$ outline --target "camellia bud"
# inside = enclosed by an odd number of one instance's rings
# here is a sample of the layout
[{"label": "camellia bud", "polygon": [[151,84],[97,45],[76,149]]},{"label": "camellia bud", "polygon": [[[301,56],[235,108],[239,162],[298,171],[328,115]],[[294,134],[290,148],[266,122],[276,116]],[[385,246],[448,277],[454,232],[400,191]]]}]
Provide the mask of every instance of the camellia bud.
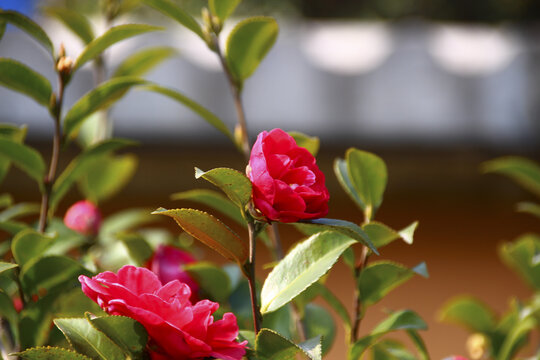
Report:
[{"label": "camellia bud", "polygon": [[65,57],[66,54],[65,49],[64,43],[62,43],[64,42],[60,43],[59,49],[58,56],[59,59]]},{"label": "camellia bud", "polygon": [[94,204],[87,200],[83,200],[77,202],[70,207],[66,213],[64,219],[64,223],[67,227],[84,235],[96,235],[99,231],[101,225],[102,217],[100,211]]},{"label": "camellia bud", "polygon": [[489,353],[489,342],[485,335],[480,333],[476,333],[469,336],[466,343],[466,347],[468,351],[469,355],[472,360],[478,360],[487,358]]},{"label": "camellia bud", "polygon": [[70,57],[66,56],[62,56],[64,57],[60,57],[57,63],[56,67],[58,72],[64,75],[66,75],[70,74],[73,66],[73,61]]}]

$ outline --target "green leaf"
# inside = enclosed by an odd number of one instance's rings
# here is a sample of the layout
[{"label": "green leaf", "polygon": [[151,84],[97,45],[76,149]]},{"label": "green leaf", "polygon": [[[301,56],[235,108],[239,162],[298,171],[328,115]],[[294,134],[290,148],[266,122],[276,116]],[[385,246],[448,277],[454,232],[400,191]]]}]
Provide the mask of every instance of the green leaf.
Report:
[{"label": "green leaf", "polygon": [[58,347],[42,346],[44,347],[36,347],[27,349],[21,352],[13,354],[23,359],[30,360],[91,360],[91,358],[71,350],[66,349]]},{"label": "green leaf", "polygon": [[404,345],[394,340],[387,339],[379,342],[372,346],[372,360],[416,360],[416,358],[413,354],[408,351]]},{"label": "green leaf", "polygon": [[352,184],[350,177],[348,168],[347,163],[344,159],[336,158],[334,162],[334,172],[338,181],[343,189],[347,194],[355,203],[360,209],[364,209],[365,206],[363,202],[358,193]]},{"label": "green leaf", "polygon": [[370,334],[360,339],[350,348],[348,358],[350,360],[356,360],[360,358],[364,351],[374,344],[384,335],[390,332],[400,330],[422,330],[427,329],[426,323],[414,312],[410,310],[401,310],[393,313],[375,327]]},{"label": "green leaf", "polygon": [[531,332],[538,328],[538,321],[534,317],[528,316],[519,321],[518,323],[511,331],[505,339],[502,345],[496,360],[502,360],[513,359],[516,353],[519,348],[520,342]]},{"label": "green leaf", "polygon": [[24,15],[20,13],[15,11],[5,10],[0,9],[0,20],[11,24],[16,26],[30,35],[42,45],[43,45],[50,55],[54,58],[54,52],[53,45],[51,41],[43,29],[39,25],[29,18]]},{"label": "green leaf", "polygon": [[172,210],[160,209],[153,212],[153,214],[165,215],[174,219],[180,227],[189,234],[216,251],[229,260],[236,261],[241,266],[247,259],[248,251],[246,242],[240,238],[229,228],[219,220],[206,212],[186,208]]},{"label": "green leaf", "polygon": [[272,17],[252,17],[239,22],[231,32],[227,41],[226,51],[226,60],[229,68],[235,79],[241,83],[250,76],[251,76],[276,41],[279,29],[277,22]]},{"label": "green leaf", "polygon": [[399,232],[394,230],[390,228],[384,224],[374,221],[369,223],[362,226],[362,228],[371,240],[375,247],[379,248],[388,244],[399,238],[403,239],[406,243],[411,244],[413,243],[413,238],[414,232],[419,222],[414,222]]},{"label": "green leaf", "polygon": [[252,185],[249,179],[243,174],[236,170],[228,168],[216,168],[205,172],[195,167],[195,176],[197,179],[202,178],[210,182],[221,189],[229,198],[234,203],[241,209],[243,210],[250,200],[252,191]]},{"label": "green leaf", "polygon": [[9,207],[13,205],[13,198],[11,195],[11,194],[6,193],[4,194],[0,194],[0,208],[4,208]]},{"label": "green leaf", "polygon": [[91,25],[87,18],[79,12],[68,9],[70,8],[56,7],[45,7],[45,12],[49,15],[56,18],[61,22],[76,35],[86,44],[89,44],[94,38],[94,33]]},{"label": "green leaf", "polygon": [[18,217],[36,214],[38,214],[40,210],[40,205],[36,203],[19,203],[6,209],[0,213],[0,220],[1,222],[17,218]]},{"label": "green leaf", "polygon": [[325,230],[331,230],[343,234],[360,242],[369,248],[376,254],[379,255],[379,254],[376,248],[372,243],[368,235],[363,231],[361,227],[351,222],[343,220],[323,218],[318,219],[300,221],[304,224],[314,227],[318,227],[320,231]]},{"label": "green leaf", "polygon": [[369,265],[361,271],[357,286],[359,287],[360,292],[363,305],[368,306],[375,304],[379,301],[393,289],[407,281],[415,274],[428,278],[426,266],[424,262],[411,269],[397,263],[386,261],[380,261]]},{"label": "green leaf", "polygon": [[211,13],[219,18],[221,22],[224,22],[234,11],[239,4],[240,4],[241,0],[209,0],[208,2]]},{"label": "green leaf", "polygon": [[221,303],[227,302],[228,298],[232,291],[229,277],[225,271],[209,262],[198,262],[193,264],[187,264],[183,267],[202,289],[209,295],[211,300]]},{"label": "green leaf", "polygon": [[[27,130],[27,126],[15,126],[8,124],[0,124],[0,137],[15,141],[19,143],[23,143],[26,136]],[[8,172],[10,168],[11,162],[9,159],[0,157],[0,183],[3,181]],[[1,207],[5,207],[10,206],[13,202],[9,194],[0,195],[2,202]]]},{"label": "green leaf", "polygon": [[126,58],[123,62],[119,64],[112,76],[114,77],[127,76],[134,76],[141,77],[168,58],[176,54],[176,52],[173,48],[167,47],[151,47],[153,48],[148,48],[133,54]]},{"label": "green leaf", "polygon": [[312,137],[297,131],[289,131],[288,134],[293,137],[297,145],[306,149],[314,156],[316,156],[318,152],[320,145],[320,141],[318,137]]},{"label": "green leaf", "polygon": [[64,118],[64,133],[66,137],[74,137],[76,132],[88,116],[99,110],[105,109],[121,98],[134,86],[146,84],[146,81],[138,78],[126,77],[122,77],[113,79],[101,84],[97,87],[87,93],[76,102],[67,113]]},{"label": "green leaf", "polygon": [[536,290],[540,290],[540,236],[533,234],[526,234],[521,236],[513,242],[504,244],[500,247],[499,251],[500,255],[504,262],[527,282],[531,286]]},{"label": "green leaf", "polygon": [[289,302],[302,292],[322,276],[332,267],[339,257],[348,247],[357,241],[347,236],[333,232],[322,232],[312,236],[299,244],[279,262],[269,274],[264,283],[261,293],[261,312],[265,314],[276,310]]},{"label": "green leaf", "polygon": [[138,226],[156,221],[156,217],[151,215],[151,211],[143,208],[134,208],[122,211],[121,211],[106,218],[103,222],[100,232],[100,236],[108,237],[113,235],[116,233],[132,229]]},{"label": "green leaf", "polygon": [[[19,317],[14,305],[12,298],[1,289],[0,290],[0,318],[7,321],[9,325],[9,329],[12,331],[13,335],[14,341],[18,342],[18,319]],[[2,265],[3,263],[0,262],[0,272],[1,274]]]},{"label": "green leaf", "polygon": [[32,229],[28,229],[20,232],[13,239],[11,247],[12,253],[17,263],[24,269],[25,264],[29,262],[32,259],[40,256],[53,244],[53,239],[46,236]]},{"label": "green leaf", "polygon": [[94,161],[101,158],[102,156],[127,146],[134,145],[135,143],[129,140],[121,139],[110,139],[96,144],[74,158],[56,180],[54,184],[51,199],[51,207],[55,208],[64,195],[68,192],[72,185],[82,176],[86,175],[95,163]]},{"label": "green leaf", "polygon": [[170,0],[142,0],[141,2],[155,9],[165,15],[173,19],[196,34],[202,39],[204,40],[204,36],[201,27],[194,18]]},{"label": "green leaf", "polygon": [[43,182],[43,178],[45,173],[45,164],[40,154],[34,149],[30,147],[8,139],[0,137],[0,157],[8,159],[16,166],[25,172],[31,177],[36,180],[41,187]]},{"label": "green leaf", "polygon": [[340,300],[324,285],[320,283],[320,296],[325,300],[327,304],[331,306],[337,314],[347,329],[350,329],[351,325],[351,320],[347,310]]},{"label": "green leaf", "polygon": [[321,335],[317,335],[319,336],[314,337],[299,344],[298,345],[304,352],[308,354],[311,359],[316,360],[322,360],[322,350]]},{"label": "green leaf", "polygon": [[540,196],[540,167],[535,161],[520,157],[508,156],[488,161],[482,164],[482,171],[485,173],[496,173],[504,175],[510,178],[526,189],[532,192],[538,196]]},{"label": "green leaf", "polygon": [[[19,232],[29,227],[28,226],[28,225],[24,223],[15,221],[3,221],[1,222],[0,223],[0,229],[12,235],[16,235]],[[7,247],[8,249],[9,247],[9,243]]]},{"label": "green leaf", "polygon": [[55,319],[54,323],[62,332],[74,349],[94,359],[111,360],[126,360],[121,348],[117,345],[103,333],[94,328],[90,322],[83,318],[73,318],[71,319]]},{"label": "green leaf", "polygon": [[200,189],[177,193],[171,195],[171,200],[184,200],[193,201],[210,207],[228,216],[240,224],[246,224],[239,209],[230,200],[220,193],[212,190]]},{"label": "green leaf", "polygon": [[302,353],[303,351],[293,343],[276,332],[268,329],[261,329],[256,338],[255,343],[256,344],[255,348],[258,360],[295,360],[297,355]]},{"label": "green leaf", "polygon": [[142,236],[138,234],[118,234],[117,236],[124,244],[128,251],[130,258],[133,259],[138,266],[143,266],[150,258],[153,254],[152,248]]},{"label": "green leaf", "polygon": [[385,163],[381,158],[374,154],[353,148],[346,151],[346,160],[351,182],[362,202],[362,206],[366,219],[371,220],[374,216],[376,211],[382,202],[387,180],[387,171]]},{"label": "green leaf", "polygon": [[528,213],[535,216],[540,218],[540,205],[538,204],[533,203],[529,202],[521,202],[517,204],[517,211],[521,212]]},{"label": "green leaf", "polygon": [[123,316],[107,316],[90,318],[87,314],[87,319],[95,328],[103,333],[133,359],[143,359],[148,340],[148,336],[144,327],[139,323],[133,319]]},{"label": "green leaf", "polygon": [[101,36],[96,38],[89,43],[78,57],[73,68],[73,73],[75,71],[87,62],[101,55],[102,52],[112,45],[125,39],[149,32],[163,30],[163,28],[144,24],[125,24],[123,25],[119,25],[111,28]]},{"label": "green leaf", "polygon": [[473,332],[485,333],[490,334],[497,325],[496,317],[493,311],[477,299],[467,296],[462,296],[451,300],[443,306],[439,313],[439,317],[441,321],[453,323],[464,327]]},{"label": "green leaf", "polygon": [[151,84],[153,85],[146,86],[145,89],[151,91],[159,93],[168,97],[176,101],[185,106],[201,117],[211,125],[218,130],[224,134],[232,141],[234,141],[233,136],[230,131],[221,119],[220,119],[214,114],[198,103],[175,90],[159,86],[159,85]]},{"label": "green leaf", "polygon": [[18,264],[9,263],[1,261],[0,262],[0,274],[4,272],[5,271],[15,268],[19,266]]},{"label": "green leaf", "polygon": [[32,98],[40,104],[48,108],[49,107],[52,90],[50,83],[44,76],[36,72],[25,65],[12,59],[0,58],[0,84],[10,89],[26,95]]},{"label": "green leaf", "polygon": [[336,329],[334,321],[330,313],[322,307],[315,304],[308,304],[305,309],[305,314],[302,320],[306,331],[306,337],[310,338],[318,336],[322,336],[322,353],[325,354],[330,350],[334,341],[336,334]]},{"label": "green leaf", "polygon": [[407,335],[408,333],[409,337],[417,349],[420,357],[419,356],[420,360],[430,360],[429,354],[425,344],[424,342],[416,330],[407,330]]},{"label": "green leaf", "polygon": [[106,154],[93,160],[85,175],[81,176],[78,181],[79,187],[86,198],[95,203],[102,201],[111,197],[122,189],[126,185],[136,172],[138,161],[136,156],[132,154],[128,154],[116,156],[110,154]]}]

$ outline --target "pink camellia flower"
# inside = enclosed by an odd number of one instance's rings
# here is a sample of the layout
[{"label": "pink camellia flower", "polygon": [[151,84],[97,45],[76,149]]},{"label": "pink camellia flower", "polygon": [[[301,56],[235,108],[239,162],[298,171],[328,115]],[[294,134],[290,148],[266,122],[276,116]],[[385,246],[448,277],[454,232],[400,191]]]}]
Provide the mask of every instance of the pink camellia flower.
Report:
[{"label": "pink camellia flower", "polygon": [[269,220],[284,222],[294,222],[304,219],[313,219],[325,216],[328,212],[329,193],[326,187],[324,174],[319,170],[314,157],[307,149],[298,146],[293,138],[282,129],[275,129],[268,132],[264,131],[259,134],[251,152],[249,164],[246,171],[247,175],[253,184],[253,200],[256,208]]},{"label": "pink camellia flower", "polygon": [[212,315],[219,307],[218,303],[205,300],[192,304],[189,299],[191,292],[187,285],[175,280],[163,285],[154,273],[147,269],[128,265],[123,267],[116,273],[106,271],[91,278],[81,275],[79,279],[84,293],[108,313],[112,315],[123,315],[134,319],[142,324],[148,332],[150,353],[153,360],[176,360],[216,358],[226,360],[240,360],[245,353],[246,341],[239,343],[235,340],[239,334],[235,314],[225,313],[221,320],[215,321]]},{"label": "pink camellia flower", "polygon": [[86,200],[81,200],[72,205],[65,214],[64,223],[67,227],[80,233],[86,235],[96,235],[99,231],[102,219],[99,209],[92,203]]},{"label": "pink camellia flower", "polygon": [[196,259],[190,254],[175,247],[167,245],[159,245],[155,252],[148,262],[145,266],[157,275],[162,284],[165,284],[173,280],[177,280],[188,285],[191,290],[191,296],[190,300],[194,302],[198,300],[197,294],[199,290],[199,286],[189,275],[183,268],[184,265],[196,262]]}]

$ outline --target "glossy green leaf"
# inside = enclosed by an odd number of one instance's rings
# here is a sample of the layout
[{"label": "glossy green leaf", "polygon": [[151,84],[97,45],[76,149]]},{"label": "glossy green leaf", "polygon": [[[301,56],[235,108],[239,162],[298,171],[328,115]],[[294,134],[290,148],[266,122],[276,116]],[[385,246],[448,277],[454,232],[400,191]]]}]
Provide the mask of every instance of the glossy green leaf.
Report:
[{"label": "glossy green leaf", "polygon": [[370,264],[361,271],[357,286],[359,287],[362,301],[365,307],[375,304],[391,291],[411,278],[415,274],[428,278],[427,267],[424,262],[411,269],[397,263],[386,261],[381,261]]},{"label": "glossy green leaf", "polygon": [[[13,337],[15,341],[18,341],[18,320],[19,316],[14,306],[13,300],[7,293],[0,289],[0,319],[7,320],[8,324],[3,325],[8,325],[10,330],[12,331]],[[2,267],[3,262],[0,262],[0,274]]]},{"label": "glossy green leaf", "polygon": [[362,202],[362,206],[366,219],[372,220],[376,211],[382,202],[387,180],[387,170],[384,161],[376,155],[371,153],[353,148],[346,151],[346,161],[351,182],[358,195]]},{"label": "glossy green leaf", "polygon": [[248,252],[247,243],[236,235],[234,232],[219,220],[211,215],[202,211],[184,208],[172,210],[160,209],[152,213],[169,216],[174,219],[180,227],[189,234],[203,243],[216,251],[229,260],[235,261],[242,265],[247,260]]},{"label": "glossy green leaf", "polygon": [[342,188],[347,194],[355,203],[360,209],[364,209],[365,205],[353,185],[350,177],[347,163],[344,159],[336,158],[334,162],[334,172]]},{"label": "glossy green leaf", "polygon": [[302,353],[303,351],[293,343],[276,332],[268,329],[261,329],[256,338],[255,343],[256,344],[255,348],[258,360],[295,360],[297,355]]},{"label": "glossy green leaf", "polygon": [[305,352],[306,353],[307,353],[312,360],[322,360],[322,350],[321,335],[317,335],[317,336],[303,342],[297,345]]},{"label": "glossy green leaf", "polygon": [[[25,125],[20,127],[8,124],[0,124],[0,137],[20,143],[23,143],[26,136],[27,130],[27,126]],[[6,175],[7,175],[11,165],[11,161],[7,158],[0,157],[0,184],[4,179]],[[4,194],[0,196],[0,203],[1,207],[5,207],[9,206],[14,201],[10,200],[10,194]],[[11,201],[11,203],[4,205],[7,201]]]},{"label": "glossy green leaf", "polygon": [[87,93],[76,102],[67,113],[64,118],[64,133],[66,137],[73,137],[84,121],[88,116],[99,110],[105,109],[124,96],[134,86],[146,84],[144,80],[138,78],[126,77],[122,77],[113,79],[101,84]]},{"label": "glossy green leaf", "polygon": [[230,131],[220,118],[219,118],[214,114],[198,103],[175,90],[163,87],[154,84],[145,87],[146,90],[152,91],[166,96],[176,101],[185,106],[201,117],[211,125],[218,130],[227,136],[230,140],[235,141]]},{"label": "glossy green leaf", "polygon": [[519,321],[515,327],[511,331],[504,341],[497,357],[497,360],[502,360],[513,359],[516,353],[520,347],[524,345],[522,341],[528,334],[538,328],[539,324],[538,320],[531,316],[527,316]]},{"label": "glossy green leaf", "polygon": [[1,221],[0,224],[0,229],[12,235],[15,235],[19,232],[29,227],[29,225],[28,224],[16,221]]},{"label": "glossy green leaf", "polygon": [[372,251],[376,254],[379,255],[379,254],[376,248],[372,243],[368,235],[363,231],[361,227],[351,222],[343,220],[323,218],[318,219],[301,221],[303,224],[315,227],[319,227],[320,231],[325,230],[329,230],[337,232],[347,236],[356,240],[367,246]]},{"label": "glossy green leaf", "polygon": [[426,346],[423,340],[416,330],[407,330],[407,335],[408,333],[409,337],[415,346],[418,352],[419,358],[421,360],[430,360],[430,357]]},{"label": "glossy green leaf", "polygon": [[410,310],[402,310],[390,314],[386,319],[381,322],[372,330],[370,334],[360,339],[349,349],[348,360],[358,360],[367,349],[374,344],[384,335],[392,331],[405,330],[423,330],[427,329],[426,323],[414,312]]},{"label": "glossy green leaf", "polygon": [[289,302],[306,289],[313,283],[326,273],[335,263],[344,250],[356,242],[355,240],[347,236],[333,232],[322,232],[312,236],[299,244],[279,262],[269,274],[264,283],[261,293],[261,312],[265,314],[276,310]]},{"label": "glossy green leaf", "polygon": [[204,40],[203,33],[201,27],[193,17],[170,0],[141,0],[141,2],[155,9],[165,15],[175,20],[182,25],[196,34]]},{"label": "glossy green leaf", "polygon": [[232,290],[229,278],[225,271],[209,262],[196,262],[198,263],[184,265],[184,268],[202,289],[209,295],[211,300],[221,303],[226,303]]},{"label": "glossy green leaf", "polygon": [[416,360],[416,358],[413,354],[408,351],[404,345],[394,340],[387,339],[379,342],[372,346],[372,360]]},{"label": "glossy green leaf", "polygon": [[79,187],[86,198],[95,203],[98,203],[113,196],[118,192],[123,189],[136,172],[138,161],[136,156],[131,154],[119,155],[115,156],[108,154],[91,161],[94,162],[89,167],[85,175],[81,176],[78,181]]},{"label": "glossy green leaf", "polygon": [[486,173],[496,173],[508,176],[524,188],[540,196],[540,165],[532,160],[520,157],[508,156],[488,161],[482,164],[482,170]]},{"label": "glossy green leaf", "polygon": [[50,82],[42,75],[36,72],[25,65],[12,59],[0,58],[0,85],[4,86],[10,89],[26,95],[32,98],[37,102],[45,107],[49,107],[52,90]]},{"label": "glossy green leaf", "polygon": [[85,16],[78,12],[65,7],[49,7],[44,10],[47,14],[57,19],[61,22],[76,35],[86,44],[90,43],[95,37],[94,32],[92,26],[88,20]]},{"label": "glossy green leaf", "polygon": [[515,271],[531,286],[536,290],[540,290],[540,236],[533,234],[527,234],[521,236],[513,242],[504,244],[500,247],[499,252],[501,257],[506,264]]},{"label": "glossy green leaf", "polygon": [[413,243],[413,238],[414,232],[419,222],[414,222],[399,232],[394,230],[390,228],[384,224],[374,221],[369,223],[362,226],[362,228],[371,240],[375,247],[379,248],[388,244],[399,238],[403,239],[406,243],[411,244]]},{"label": "glossy green leaf", "polygon": [[39,152],[30,147],[8,139],[0,137],[0,157],[8,159],[15,165],[37,181],[40,186],[42,185],[43,179],[45,172],[45,164]]},{"label": "glossy green leaf", "polygon": [[151,215],[151,210],[142,208],[131,208],[133,209],[124,210],[111,215],[104,220],[99,235],[107,237],[119,232],[129,230],[148,223],[155,222],[157,218]]},{"label": "glossy green leaf", "polygon": [[0,261],[0,274],[8,270],[13,269],[19,266],[18,264],[3,262],[4,261]]},{"label": "glossy green leaf", "polygon": [[33,20],[18,12],[9,10],[4,10],[0,9],[0,20],[11,24],[16,26],[31,36],[41,44],[49,53],[54,58],[54,52],[53,45],[51,41],[43,29],[36,23]]},{"label": "glossy green leaf", "polygon": [[331,306],[339,317],[347,329],[350,329],[351,325],[351,320],[348,312],[346,308],[338,298],[324,285],[320,284],[321,287],[320,292],[320,296],[325,300],[327,304]]},{"label": "glossy green leaf", "polygon": [[129,76],[135,76],[139,77],[143,76],[158,65],[167,59],[176,54],[176,52],[173,48],[167,47],[154,47],[150,48],[144,49],[131,55],[118,65],[112,77]]},{"label": "glossy green leaf", "polygon": [[121,348],[117,345],[103,333],[93,327],[91,323],[87,319],[75,318],[69,319],[55,319],[54,323],[62,332],[69,342],[72,347],[79,352],[89,356],[93,359],[110,360],[125,360],[125,356]]},{"label": "glossy green leaf", "polygon": [[250,76],[251,76],[276,41],[279,29],[276,20],[270,17],[252,17],[239,22],[231,32],[227,41],[226,52],[226,60],[229,68],[235,79],[241,83]]},{"label": "glossy green leaf", "polygon": [[494,312],[486,305],[474,298],[466,296],[462,296],[451,300],[443,306],[439,313],[439,317],[441,321],[453,323],[464,327],[473,332],[486,333],[491,333],[497,324]]},{"label": "glossy green leaf", "polygon": [[18,217],[36,214],[39,214],[40,209],[40,205],[36,203],[18,203],[0,212],[0,221],[5,221],[17,218]]},{"label": "glossy green leaf", "polygon": [[219,18],[221,22],[224,22],[234,11],[239,4],[240,4],[241,0],[209,0],[208,2],[211,13]]},{"label": "glossy green leaf", "polygon": [[139,323],[133,319],[123,316],[114,316],[92,317],[86,315],[87,319],[95,328],[103,333],[125,352],[132,359],[143,359],[148,340],[148,336],[144,327]]},{"label": "glossy green leaf", "polygon": [[39,347],[30,348],[20,352],[13,354],[18,356],[22,359],[29,360],[91,360],[91,358],[76,352],[72,350],[69,350],[64,348],[47,346]]},{"label": "glossy green leaf", "polygon": [[59,176],[54,184],[51,199],[51,206],[54,208],[77,180],[88,172],[95,163],[94,161],[101,158],[102,156],[127,146],[134,145],[135,143],[129,140],[121,139],[110,139],[96,144],[74,158]]},{"label": "glossy green leaf", "polygon": [[118,234],[117,238],[121,240],[127,249],[129,254],[130,258],[133,259],[138,266],[144,266],[153,254],[153,250],[146,240],[141,235],[137,234],[131,234]]},{"label": "glossy green leaf", "polygon": [[84,49],[75,62],[73,71],[75,71],[87,62],[101,55],[102,52],[112,45],[120,41],[142,34],[154,31],[164,30],[163,28],[144,24],[123,24],[110,28],[107,32],[91,41]]},{"label": "glossy green leaf", "polygon": [[32,259],[43,255],[47,249],[51,246],[54,240],[32,229],[28,229],[20,232],[13,239],[11,247],[12,253],[17,263],[24,269],[24,265]]},{"label": "glossy green leaf", "polygon": [[302,320],[304,325],[307,339],[318,336],[322,336],[322,354],[326,354],[331,348],[336,336],[336,327],[333,319],[330,313],[322,307],[315,304],[308,304],[305,309],[305,314]]},{"label": "glossy green leaf", "polygon": [[229,198],[234,203],[241,209],[244,209],[251,199],[252,187],[250,180],[242,173],[236,170],[228,168],[216,168],[205,172],[195,167],[195,176],[197,179],[202,178],[210,182],[221,189]]},{"label": "glossy green leaf", "polygon": [[213,208],[226,215],[240,224],[246,224],[239,209],[226,197],[220,193],[212,190],[202,189],[198,189],[177,193],[171,195],[171,200],[184,200],[193,201]]},{"label": "glossy green leaf", "polygon": [[320,141],[318,137],[312,137],[297,131],[289,131],[288,134],[293,137],[297,145],[301,147],[305,148],[314,156],[316,156],[319,150],[320,145]]},{"label": "glossy green leaf", "polygon": [[517,204],[517,211],[530,214],[540,218],[540,205],[535,203],[527,202],[521,202]]}]

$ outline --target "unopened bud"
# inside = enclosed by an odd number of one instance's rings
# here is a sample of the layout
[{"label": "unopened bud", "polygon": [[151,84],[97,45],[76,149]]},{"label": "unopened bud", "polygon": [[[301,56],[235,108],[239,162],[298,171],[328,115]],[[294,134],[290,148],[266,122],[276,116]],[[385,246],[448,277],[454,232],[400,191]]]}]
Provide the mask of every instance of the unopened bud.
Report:
[{"label": "unopened bud", "polygon": [[65,57],[65,47],[63,42],[61,43],[60,44],[59,48],[58,57],[59,59]]},{"label": "unopened bud", "polygon": [[70,207],[66,213],[64,219],[64,223],[67,227],[84,235],[96,235],[99,231],[102,219],[99,209],[92,203],[86,200],[82,200],[77,202]]},{"label": "unopened bud", "polygon": [[486,359],[489,354],[489,342],[485,335],[478,333],[470,335],[466,342],[466,347],[468,352],[471,359],[474,360]]},{"label": "unopened bud", "polygon": [[60,74],[66,75],[70,74],[73,66],[73,60],[68,56],[63,56],[59,58],[59,59],[56,66],[57,70]]}]

